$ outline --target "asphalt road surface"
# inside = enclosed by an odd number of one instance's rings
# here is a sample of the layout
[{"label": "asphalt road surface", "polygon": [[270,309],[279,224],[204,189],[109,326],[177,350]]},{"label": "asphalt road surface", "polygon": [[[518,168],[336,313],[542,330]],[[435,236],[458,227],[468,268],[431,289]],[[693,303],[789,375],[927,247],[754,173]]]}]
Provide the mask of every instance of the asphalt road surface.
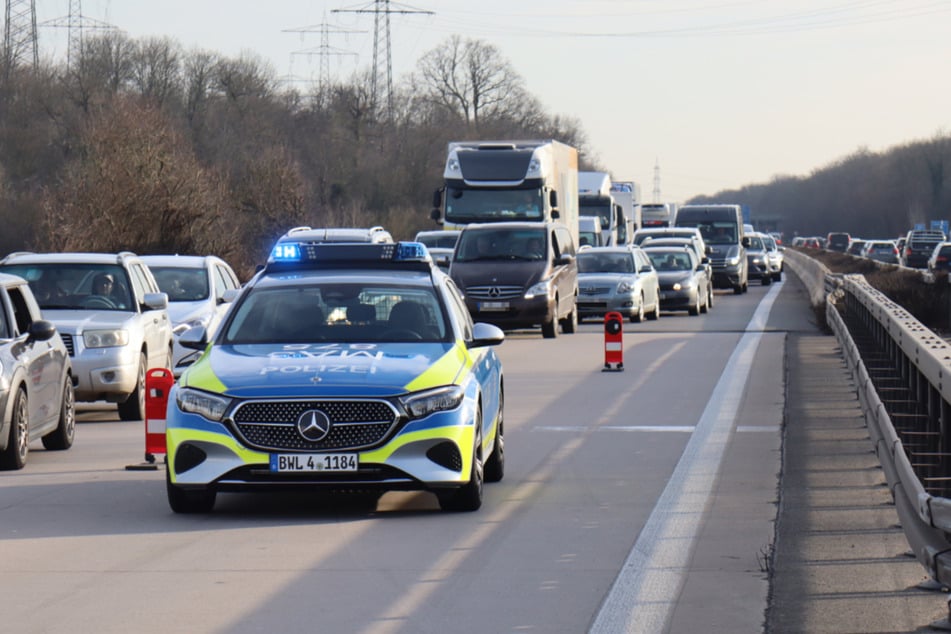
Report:
[{"label": "asphalt road surface", "polygon": [[118,422],[113,409],[81,404],[75,446],[67,452],[48,452],[35,443],[25,470],[0,474],[0,626],[3,632],[358,632],[362,633],[565,632],[761,632],[768,589],[765,559],[774,535],[784,399],[784,343],[788,332],[815,332],[810,309],[790,285],[776,284],[738,296],[719,292],[710,314],[694,317],[675,312],[641,324],[624,324],[625,371],[604,373],[602,324],[585,322],[578,333],[544,341],[538,332],[511,332],[499,350],[505,367],[506,478],[487,487],[484,506],[476,513],[443,513],[429,493],[386,493],[372,509],[362,499],[306,494],[221,494],[212,515],[173,515],[166,502],[163,471],[127,471],[144,460],[143,423]]}]

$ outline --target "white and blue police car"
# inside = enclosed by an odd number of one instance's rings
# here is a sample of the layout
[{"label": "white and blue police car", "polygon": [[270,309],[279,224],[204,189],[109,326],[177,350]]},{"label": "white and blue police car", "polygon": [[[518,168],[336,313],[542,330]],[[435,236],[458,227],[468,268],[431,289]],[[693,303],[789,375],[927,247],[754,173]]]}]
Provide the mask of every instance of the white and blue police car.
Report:
[{"label": "white and blue police car", "polygon": [[176,513],[212,511],[218,492],[312,488],[353,491],[432,490],[443,510],[475,511],[482,505],[484,481],[500,481],[504,472],[502,365],[493,348],[505,338],[497,327],[472,321],[460,293],[449,277],[434,266],[425,247],[420,243],[346,244],[310,242],[300,232],[288,234],[276,244],[265,267],[247,284],[210,342],[199,326],[180,336],[181,344],[204,352],[171,389],[166,419],[168,503]]}]

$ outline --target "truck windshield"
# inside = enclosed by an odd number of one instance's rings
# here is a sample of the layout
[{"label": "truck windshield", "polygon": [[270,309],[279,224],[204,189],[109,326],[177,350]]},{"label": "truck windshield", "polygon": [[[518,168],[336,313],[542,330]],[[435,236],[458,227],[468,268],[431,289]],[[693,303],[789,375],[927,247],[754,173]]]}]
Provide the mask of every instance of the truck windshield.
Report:
[{"label": "truck windshield", "polygon": [[446,194],[446,221],[457,223],[484,222],[515,220],[541,220],[543,216],[543,201],[540,189],[468,189],[448,187]]},{"label": "truck windshield", "polygon": [[600,203],[594,202],[582,201],[579,206],[579,215],[586,216],[599,217],[602,230],[610,228],[612,219],[612,209],[609,202]]},{"label": "truck windshield", "polygon": [[705,242],[709,244],[734,244],[738,243],[737,230],[737,226],[735,222],[724,221],[700,222],[695,225],[689,222],[684,222],[682,225],[679,218],[677,222],[679,226],[696,226],[700,231]]}]

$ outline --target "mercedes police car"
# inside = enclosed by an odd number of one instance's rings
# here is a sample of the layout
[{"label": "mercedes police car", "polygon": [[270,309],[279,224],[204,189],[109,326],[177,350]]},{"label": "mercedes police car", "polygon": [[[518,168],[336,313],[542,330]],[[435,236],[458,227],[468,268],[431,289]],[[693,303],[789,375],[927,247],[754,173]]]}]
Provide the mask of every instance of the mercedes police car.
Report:
[{"label": "mercedes police car", "polygon": [[200,325],[181,335],[181,344],[205,351],[172,388],[167,411],[167,493],[174,512],[210,512],[218,492],[295,488],[377,492],[389,490],[426,490],[434,492],[443,510],[473,511],[481,507],[484,481],[500,481],[504,471],[502,366],[492,346],[503,342],[504,333],[493,325],[472,322],[462,297],[452,281],[433,264],[425,247],[420,243],[334,244],[307,241],[307,232],[289,233],[276,244],[265,268],[247,284],[210,342]]}]

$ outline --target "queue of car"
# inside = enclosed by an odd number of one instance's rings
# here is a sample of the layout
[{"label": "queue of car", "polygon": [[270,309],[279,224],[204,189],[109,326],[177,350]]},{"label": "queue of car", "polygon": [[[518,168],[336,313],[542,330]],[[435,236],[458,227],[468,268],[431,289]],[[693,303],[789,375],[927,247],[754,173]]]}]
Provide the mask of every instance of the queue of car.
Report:
[{"label": "queue of car", "polygon": [[846,232],[831,232],[825,237],[798,237],[793,240],[793,245],[798,247],[826,249],[872,260],[882,263],[917,269],[926,269],[932,272],[948,270],[947,259],[949,254],[947,237],[941,229],[919,229],[911,230],[897,239],[866,239],[855,237]]}]

